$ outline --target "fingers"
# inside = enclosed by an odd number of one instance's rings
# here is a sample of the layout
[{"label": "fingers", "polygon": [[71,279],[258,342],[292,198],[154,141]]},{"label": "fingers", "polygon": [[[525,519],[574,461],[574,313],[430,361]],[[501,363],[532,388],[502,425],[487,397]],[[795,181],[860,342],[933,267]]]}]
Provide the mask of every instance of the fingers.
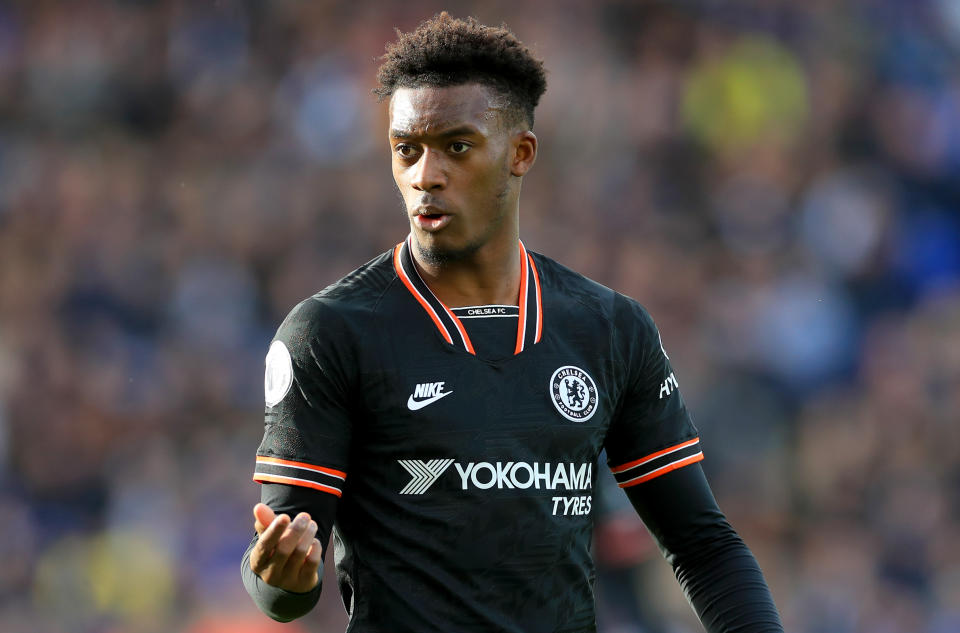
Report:
[{"label": "fingers", "polygon": [[314,537],[309,551],[300,570],[300,582],[310,586],[312,588],[319,580],[318,574],[320,566],[322,562],[323,553],[321,544],[319,540]]},{"label": "fingers", "polygon": [[272,509],[264,503],[258,503],[253,507],[253,512],[255,519],[255,528],[258,534],[261,534],[274,520],[276,516]]},{"label": "fingers", "polygon": [[[263,544],[263,572],[257,572],[269,583],[274,584],[271,579],[280,577],[289,558],[295,551],[301,539],[312,524],[316,525],[310,518],[309,513],[301,512],[291,523],[287,515],[280,515],[274,521],[264,532],[257,546]],[[253,564],[253,551],[250,558]]]},{"label": "fingers", "polygon": [[[292,520],[285,514],[276,515],[267,527],[259,531],[258,541],[251,550],[250,561],[251,569],[262,579],[269,584],[293,591],[304,592],[314,588],[318,581],[318,571],[322,561],[322,550],[319,540],[315,538],[319,526],[308,513],[302,512]],[[262,526],[265,519],[269,516],[259,505],[254,510],[257,525]]]},{"label": "fingers", "polygon": [[269,565],[277,545],[291,522],[290,517],[285,514],[279,514],[259,535],[258,541],[253,547],[250,557],[251,567],[254,572],[262,576]]},{"label": "fingers", "polygon": [[259,544],[268,551],[274,549],[278,544],[288,528],[291,524],[291,520],[289,516],[285,514],[280,514],[267,526],[259,536]]},{"label": "fingers", "polygon": [[300,575],[300,570],[308,556],[313,543],[316,539],[314,538],[318,529],[316,522],[310,520],[296,543],[285,564],[284,575],[290,577],[296,577]]}]

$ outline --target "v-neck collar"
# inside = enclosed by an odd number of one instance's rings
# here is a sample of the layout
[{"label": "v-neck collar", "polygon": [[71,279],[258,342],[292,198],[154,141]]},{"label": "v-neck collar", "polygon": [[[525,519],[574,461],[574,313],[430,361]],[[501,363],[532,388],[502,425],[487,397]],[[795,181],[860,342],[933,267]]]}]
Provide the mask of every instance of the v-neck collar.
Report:
[{"label": "v-neck collar", "polygon": [[[412,237],[408,237],[394,248],[393,261],[396,273],[407,289],[422,307],[447,343],[476,355],[476,351],[460,319],[430,289],[420,275],[413,261],[411,241]],[[532,256],[526,250],[522,241],[518,241],[521,265],[521,276],[518,300],[519,314],[514,355],[518,354],[528,347],[540,342],[543,328],[542,309],[542,294],[538,272]]]}]

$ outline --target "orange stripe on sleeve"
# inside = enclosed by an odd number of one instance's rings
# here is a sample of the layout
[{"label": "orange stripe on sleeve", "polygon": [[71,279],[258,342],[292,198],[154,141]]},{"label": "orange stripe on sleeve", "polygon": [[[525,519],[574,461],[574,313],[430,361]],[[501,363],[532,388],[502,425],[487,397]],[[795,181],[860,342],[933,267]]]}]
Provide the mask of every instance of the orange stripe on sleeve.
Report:
[{"label": "orange stripe on sleeve", "polygon": [[610,469],[614,475],[629,469],[643,464],[668,453],[682,449],[700,442],[698,437],[677,445],[666,448],[644,457],[624,464]]},{"label": "orange stripe on sleeve", "polygon": [[705,455],[701,452],[687,458],[671,463],[642,476],[627,481],[623,483],[617,484],[622,488],[629,487],[643,483],[665,474],[683,467],[703,460]]},{"label": "orange stripe on sleeve", "polygon": [[336,488],[308,480],[269,474],[256,474],[252,477],[254,482],[261,483],[267,482],[272,483],[279,483],[311,488],[334,495],[338,498],[342,496],[342,492]]},{"label": "orange stripe on sleeve", "polygon": [[345,479],[346,473],[342,471],[301,462],[263,456],[256,456],[256,463],[267,463],[302,468],[330,475],[341,479]]}]

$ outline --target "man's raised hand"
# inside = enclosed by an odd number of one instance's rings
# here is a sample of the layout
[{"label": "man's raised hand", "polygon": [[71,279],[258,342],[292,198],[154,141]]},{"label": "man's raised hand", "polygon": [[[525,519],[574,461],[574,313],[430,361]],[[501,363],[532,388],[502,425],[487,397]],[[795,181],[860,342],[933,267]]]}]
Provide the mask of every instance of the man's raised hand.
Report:
[{"label": "man's raised hand", "polygon": [[255,529],[259,537],[250,554],[250,568],[263,580],[269,584],[291,592],[304,593],[313,589],[319,581],[318,571],[322,561],[322,546],[315,537],[318,527],[308,513],[301,513],[292,521],[287,514],[276,515],[267,505],[259,503],[254,506]]}]

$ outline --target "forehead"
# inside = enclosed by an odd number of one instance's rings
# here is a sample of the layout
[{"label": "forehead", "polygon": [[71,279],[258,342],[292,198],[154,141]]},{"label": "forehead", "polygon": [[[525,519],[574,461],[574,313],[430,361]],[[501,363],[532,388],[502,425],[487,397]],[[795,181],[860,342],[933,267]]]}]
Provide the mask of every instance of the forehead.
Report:
[{"label": "forehead", "polygon": [[390,102],[390,129],[420,134],[428,134],[463,125],[471,125],[477,127],[482,131],[486,131],[495,126],[503,109],[498,96],[492,88],[478,84],[466,84],[457,86],[401,88],[395,91]]}]

